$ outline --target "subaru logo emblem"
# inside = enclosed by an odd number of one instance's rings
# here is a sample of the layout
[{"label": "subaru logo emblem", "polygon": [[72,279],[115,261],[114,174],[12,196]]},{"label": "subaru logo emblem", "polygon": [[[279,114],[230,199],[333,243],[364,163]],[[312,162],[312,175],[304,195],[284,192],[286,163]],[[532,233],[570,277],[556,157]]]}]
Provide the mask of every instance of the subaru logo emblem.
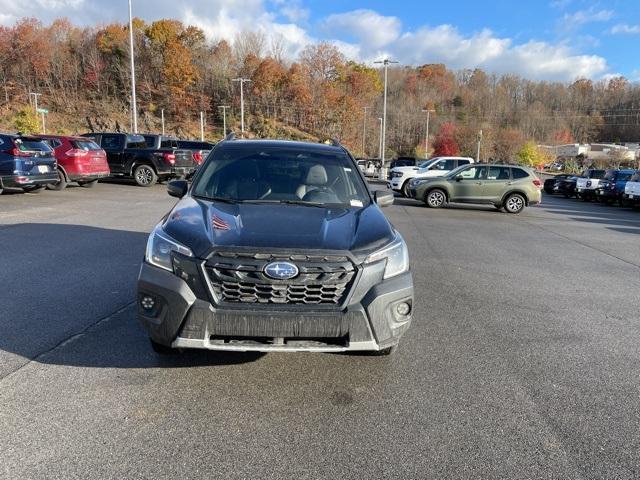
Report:
[{"label": "subaru logo emblem", "polygon": [[265,266],[264,272],[268,277],[279,280],[285,280],[290,279],[295,277],[299,274],[299,270],[297,266],[291,263],[287,262],[274,262]]}]

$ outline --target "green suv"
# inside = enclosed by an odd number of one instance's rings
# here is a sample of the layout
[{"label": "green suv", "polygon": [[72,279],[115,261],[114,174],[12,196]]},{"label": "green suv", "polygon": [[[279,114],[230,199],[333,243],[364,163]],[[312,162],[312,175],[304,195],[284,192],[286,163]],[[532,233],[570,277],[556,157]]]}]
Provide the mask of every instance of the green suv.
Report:
[{"label": "green suv", "polygon": [[482,204],[490,204],[499,209],[503,208],[509,213],[519,214],[526,206],[541,203],[541,196],[542,182],[533,171],[526,167],[512,165],[494,164],[473,164],[457,168],[444,177],[432,178],[414,178],[409,185],[409,192],[412,197],[424,201],[427,206],[433,208],[439,208],[450,202]]}]

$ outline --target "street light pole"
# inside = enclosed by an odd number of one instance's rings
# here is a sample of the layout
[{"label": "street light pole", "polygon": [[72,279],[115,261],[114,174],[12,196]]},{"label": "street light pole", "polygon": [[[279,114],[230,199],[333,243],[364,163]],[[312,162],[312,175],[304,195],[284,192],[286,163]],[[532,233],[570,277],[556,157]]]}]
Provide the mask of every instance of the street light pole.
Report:
[{"label": "street light pole", "polygon": [[425,139],[425,158],[428,158],[428,152],[429,138],[428,140],[429,133],[430,113],[434,111],[433,110],[427,109],[423,109],[422,112],[426,112],[427,114],[426,128]]},{"label": "street light pole", "polygon": [[478,134],[477,141],[477,149],[476,162],[478,162],[479,164],[480,159],[480,155],[481,145],[483,134],[482,130],[481,129]]},{"label": "street light pole", "polygon": [[223,138],[226,137],[227,133],[226,120],[226,110],[231,107],[224,105],[222,106],[218,106],[218,108],[223,110]]},{"label": "street light pole", "polygon": [[164,113],[164,109],[161,109],[161,114],[162,132],[163,137],[165,134],[165,122]]},{"label": "street light pole", "polygon": [[381,158],[381,169],[380,174],[382,180],[384,175],[385,161],[386,135],[386,126],[387,104],[387,96],[388,74],[388,68],[389,64],[394,64],[400,62],[389,60],[388,58],[381,61],[377,61],[373,63],[379,64],[383,64],[384,70],[384,85],[383,108],[382,144],[381,151],[382,149]]},{"label": "street light pole", "polygon": [[379,144],[379,157],[382,161],[383,143],[383,119],[382,117],[378,117],[378,119],[380,123],[380,127]]},{"label": "street light pole", "polygon": [[136,93],[135,74],[134,51],[133,31],[132,14],[132,4],[131,0],[129,0],[128,4],[129,8],[129,30],[130,52],[131,85],[132,118],[133,122],[133,132],[134,134],[138,132],[137,119],[137,108]]},{"label": "street light pole", "polygon": [[201,132],[200,136],[201,141],[204,141],[204,114],[201,110],[200,115],[200,132]]},{"label": "street light pole", "polygon": [[367,108],[365,105],[364,109],[363,130],[362,145],[362,149],[363,157],[366,157],[366,146],[365,148],[366,142],[366,128],[367,112]]},{"label": "street light pole", "polygon": [[232,81],[237,82],[239,82],[240,86],[241,106],[241,131],[243,134],[245,130],[244,127],[244,105],[243,88],[243,84],[246,82],[251,82],[251,80],[249,79],[243,78],[239,77],[241,78],[232,79]]}]

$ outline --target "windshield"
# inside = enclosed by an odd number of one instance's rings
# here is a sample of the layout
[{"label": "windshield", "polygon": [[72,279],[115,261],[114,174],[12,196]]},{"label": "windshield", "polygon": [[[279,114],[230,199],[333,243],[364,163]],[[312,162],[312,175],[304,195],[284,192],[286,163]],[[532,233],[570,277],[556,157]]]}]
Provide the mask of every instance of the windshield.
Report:
[{"label": "windshield", "polygon": [[360,207],[368,205],[370,201],[367,188],[347,154],[291,147],[257,145],[253,147],[245,144],[235,145],[231,144],[219,147],[206,163],[202,174],[196,179],[192,191],[193,196],[222,201],[262,203],[295,203],[324,206],[333,205]]},{"label": "windshield", "polygon": [[418,166],[421,170],[422,169],[426,168],[434,163],[438,159],[432,159],[427,161],[426,161],[419,164]]},{"label": "windshield", "polygon": [[41,140],[37,139],[23,137],[15,139],[15,144],[18,149],[23,152],[51,152],[52,150],[48,144]]},{"label": "windshield", "polygon": [[447,178],[454,178],[458,173],[466,168],[471,166],[471,164],[466,164],[458,167],[453,170],[446,175]]},{"label": "windshield", "polygon": [[640,182],[640,172],[637,172],[631,176],[630,181],[633,182]]}]

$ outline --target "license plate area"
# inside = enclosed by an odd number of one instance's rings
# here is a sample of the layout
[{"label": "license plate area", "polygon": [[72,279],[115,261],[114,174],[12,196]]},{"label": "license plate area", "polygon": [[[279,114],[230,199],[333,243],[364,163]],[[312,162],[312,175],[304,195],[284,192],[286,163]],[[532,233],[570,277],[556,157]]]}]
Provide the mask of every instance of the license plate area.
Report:
[{"label": "license plate area", "polygon": [[37,167],[37,171],[40,173],[49,173],[49,167],[45,165],[38,165]]}]

